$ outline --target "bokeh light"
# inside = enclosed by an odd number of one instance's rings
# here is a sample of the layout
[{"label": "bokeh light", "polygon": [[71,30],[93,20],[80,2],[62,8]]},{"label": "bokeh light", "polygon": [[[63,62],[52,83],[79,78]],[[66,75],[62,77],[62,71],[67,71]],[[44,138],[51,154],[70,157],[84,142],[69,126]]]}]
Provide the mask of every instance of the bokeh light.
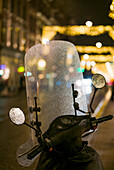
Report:
[{"label": "bokeh light", "polygon": [[102,47],[102,43],[101,42],[97,42],[96,45],[97,48],[101,48]]},{"label": "bokeh light", "polygon": [[88,54],[84,54],[83,57],[83,59],[87,60],[88,58],[89,60],[89,55]]},{"label": "bokeh light", "polygon": [[38,62],[38,69],[40,70],[44,70],[46,66],[46,61],[44,59],[40,59]]},{"label": "bokeh light", "polygon": [[92,21],[86,21],[85,25],[86,23],[86,26],[91,27],[93,25]]}]

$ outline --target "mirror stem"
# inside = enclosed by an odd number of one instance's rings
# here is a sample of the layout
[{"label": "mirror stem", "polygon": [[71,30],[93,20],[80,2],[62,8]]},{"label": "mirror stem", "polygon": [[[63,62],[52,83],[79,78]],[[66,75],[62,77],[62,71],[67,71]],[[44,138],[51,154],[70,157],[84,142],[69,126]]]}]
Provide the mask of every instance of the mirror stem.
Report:
[{"label": "mirror stem", "polygon": [[94,92],[93,96],[91,100],[90,107],[92,113],[94,113],[94,111],[92,107],[93,101],[96,93],[98,89],[96,88],[94,88]]},{"label": "mirror stem", "polygon": [[24,124],[36,131],[37,131],[34,127],[25,122],[24,123]]},{"label": "mirror stem", "polygon": [[74,105],[73,103],[74,108],[75,116],[77,116],[77,114],[75,106],[75,97],[78,97],[76,96],[75,95],[74,84],[72,84],[72,91],[73,97],[73,101]]}]

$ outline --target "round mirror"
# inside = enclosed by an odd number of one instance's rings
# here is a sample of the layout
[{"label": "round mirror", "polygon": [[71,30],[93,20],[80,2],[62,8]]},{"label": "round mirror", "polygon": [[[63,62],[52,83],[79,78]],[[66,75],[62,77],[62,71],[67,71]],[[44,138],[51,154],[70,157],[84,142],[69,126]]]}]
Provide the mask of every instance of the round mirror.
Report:
[{"label": "round mirror", "polygon": [[94,87],[98,89],[102,88],[106,85],[106,81],[104,76],[100,74],[95,74],[92,78],[92,83]]},{"label": "round mirror", "polygon": [[18,108],[12,108],[9,112],[9,116],[12,122],[17,125],[22,125],[25,121],[25,116],[22,110]]}]

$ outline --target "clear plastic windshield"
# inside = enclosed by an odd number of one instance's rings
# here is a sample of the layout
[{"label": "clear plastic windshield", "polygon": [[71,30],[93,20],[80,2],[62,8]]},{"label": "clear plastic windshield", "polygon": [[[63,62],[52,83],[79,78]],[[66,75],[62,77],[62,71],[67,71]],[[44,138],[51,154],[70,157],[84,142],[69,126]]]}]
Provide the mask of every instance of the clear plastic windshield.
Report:
[{"label": "clear plastic windshield", "polygon": [[[35,112],[31,113],[30,111],[30,107],[35,105],[34,104],[34,97],[37,96],[37,101],[38,105],[41,109],[41,110],[38,114],[39,121],[41,121],[42,122],[41,129],[43,133],[47,130],[51,122],[57,117],[61,115],[70,115],[68,114],[74,115],[73,101],[71,84],[73,83],[76,90],[78,90],[78,96],[76,100],[79,104],[81,110],[87,111],[87,108],[86,97],[82,80],[83,80],[83,76],[81,72],[80,63],[79,57],[75,47],[72,43],[65,41],[50,41],[47,45],[38,44],[29,49],[25,56],[25,67],[26,81],[27,97],[28,109],[29,119],[29,123],[35,120]],[[24,151],[28,149],[30,145],[30,149],[33,145],[37,144],[37,141],[34,133],[32,129],[30,132],[30,138],[27,144],[27,148],[26,149],[26,144],[24,144]],[[22,151],[21,146],[18,150],[17,154],[20,154]],[[22,164],[23,164],[21,160],[18,157],[18,161]],[[78,114],[83,114],[79,112],[78,112]],[[26,158],[25,162],[28,161]]]}]

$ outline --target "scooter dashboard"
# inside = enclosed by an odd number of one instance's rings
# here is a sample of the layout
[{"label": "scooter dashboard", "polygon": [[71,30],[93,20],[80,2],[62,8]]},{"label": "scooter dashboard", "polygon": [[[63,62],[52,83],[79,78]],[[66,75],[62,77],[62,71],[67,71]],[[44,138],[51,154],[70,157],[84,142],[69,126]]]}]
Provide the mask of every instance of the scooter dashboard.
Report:
[{"label": "scooter dashboard", "polygon": [[47,135],[48,134],[49,136],[52,135],[57,132],[66,130],[73,126],[75,126],[79,124],[83,119],[87,119],[88,115],[81,116],[69,115],[62,115],[64,116],[60,116],[55,119],[50,125],[48,129],[45,134]]}]

